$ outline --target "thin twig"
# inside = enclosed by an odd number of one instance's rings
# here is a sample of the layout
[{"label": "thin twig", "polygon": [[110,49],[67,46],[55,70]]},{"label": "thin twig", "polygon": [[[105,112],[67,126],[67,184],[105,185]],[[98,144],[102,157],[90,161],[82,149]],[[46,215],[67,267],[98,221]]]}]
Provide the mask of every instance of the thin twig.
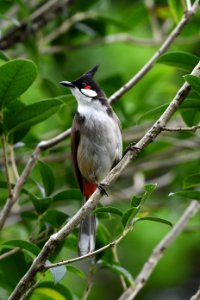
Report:
[{"label": "thin twig", "polygon": [[1,255],[0,256],[0,260],[2,260],[14,254],[20,250],[20,248],[18,247],[16,248],[14,248],[6,252]]},{"label": "thin twig", "polygon": [[195,132],[199,129],[200,129],[200,125],[195,125],[197,126],[187,127],[181,127],[177,128],[173,127],[164,127],[163,126],[162,131],[175,132],[183,132],[187,131],[186,132],[190,131]]},{"label": "thin twig", "polygon": [[198,6],[199,0],[196,0],[192,7],[190,11],[185,12],[185,13],[180,21],[158,50],[151,58],[141,69],[136,75],[132,78],[123,86],[108,99],[111,103],[115,101],[134,86],[153,66],[153,65],[156,61],[169,47],[177,37],[183,29],[185,26],[191,19],[197,11],[198,10]]},{"label": "thin twig", "polygon": [[121,234],[119,238],[100,248],[96,250],[82,256],[77,257],[63,261],[51,264],[46,265],[45,264],[44,269],[48,269],[60,266],[65,265],[79,261],[84,260],[91,257],[95,256],[95,255],[108,249],[111,248],[116,245],[127,235],[130,230],[132,230],[132,226],[130,226]]},{"label": "thin twig", "polygon": [[[74,216],[69,220],[67,224],[62,227],[57,233],[53,234],[45,244],[41,250],[39,254],[34,260],[31,266],[24,276],[21,279],[10,296],[8,300],[19,300],[20,298],[26,291],[31,285],[37,272],[42,269],[45,263],[48,258],[54,251],[58,245],[68,234],[74,230],[79,223],[95,208],[101,197],[101,192],[97,189],[84,205],[80,208]],[[122,172],[133,159],[137,157],[139,153],[151,143],[161,133],[162,129],[170,119],[175,112],[179,107],[186,97],[190,90],[190,85],[185,82],[167,108],[161,116],[139,142],[133,146],[130,146],[121,160],[110,172],[103,181],[102,184],[108,185],[108,186],[118,178]],[[198,76],[200,75],[200,61],[192,72],[193,75]]]},{"label": "thin twig", "polygon": [[[118,256],[116,244],[112,247],[112,250],[113,256],[116,262],[119,263],[119,258]],[[123,275],[120,275],[119,277],[124,291],[127,289],[127,285]]]},{"label": "thin twig", "polygon": [[134,283],[134,286],[129,287],[120,297],[119,300],[130,300],[135,299],[135,298],[139,292],[144,286],[152,273],[155,267],[158,263],[164,254],[165,250],[172,244],[184,229],[189,220],[197,213],[200,208],[200,204],[197,200],[193,200],[186,209],[178,221],[170,231],[161,241],[154,249],[152,253],[145,264],[144,265],[141,271],[137,277]]}]

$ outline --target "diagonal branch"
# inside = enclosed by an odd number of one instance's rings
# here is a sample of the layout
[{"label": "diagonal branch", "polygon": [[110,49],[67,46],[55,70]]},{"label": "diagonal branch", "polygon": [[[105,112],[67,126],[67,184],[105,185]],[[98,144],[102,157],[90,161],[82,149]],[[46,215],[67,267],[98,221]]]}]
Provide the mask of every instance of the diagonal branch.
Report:
[{"label": "diagonal branch", "polygon": [[184,229],[189,220],[197,213],[200,208],[200,204],[197,200],[193,200],[187,208],[173,228],[170,231],[161,241],[154,249],[152,253],[143,267],[136,279],[133,286],[129,287],[120,297],[119,300],[130,300],[135,299],[135,297],[144,286],[156,266],[162,257],[165,252],[165,251],[180,234]]},{"label": "diagonal branch", "polygon": [[[76,227],[96,206],[101,198],[101,194],[99,190],[96,190],[95,192],[75,215],[71,218],[67,224],[60,229],[57,233],[53,234],[45,244],[41,250],[39,254],[34,260],[31,266],[27,272],[20,281],[10,296],[8,300],[19,300],[23,294],[27,291],[33,282],[36,274],[44,267],[45,263],[48,258],[54,251],[58,245],[69,233],[73,231]],[[108,185],[115,181],[119,177],[122,172],[132,160],[134,158],[149,144],[156,139],[157,136],[161,133],[162,129],[170,119],[175,112],[179,107],[187,95],[190,90],[190,85],[185,82],[167,108],[161,116],[139,142],[134,146],[129,147],[126,153],[118,164],[111,171],[107,176],[102,183]],[[196,76],[200,76],[200,61],[193,71],[192,74]]]},{"label": "diagonal branch", "polygon": [[109,98],[110,103],[114,102],[123,95],[134,86],[135,86],[138,81],[153,67],[153,65],[160,56],[165,52],[177,37],[186,25],[196,13],[198,9],[199,1],[200,0],[196,0],[190,10],[186,11],[183,16],[179,23],[177,25],[158,50],[152,57],[143,67],[140,71],[123,86]]}]

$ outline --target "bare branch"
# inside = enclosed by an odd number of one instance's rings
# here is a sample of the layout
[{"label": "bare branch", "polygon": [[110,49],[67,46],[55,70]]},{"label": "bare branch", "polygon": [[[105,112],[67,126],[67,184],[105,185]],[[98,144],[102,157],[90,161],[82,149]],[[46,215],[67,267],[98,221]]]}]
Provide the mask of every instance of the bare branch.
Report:
[{"label": "bare branch", "polygon": [[177,128],[173,127],[175,128],[171,127],[164,127],[163,126],[162,131],[175,132],[186,132],[190,131],[195,132],[199,129],[200,129],[200,125],[195,125],[197,126],[187,127],[181,127]]},{"label": "bare branch", "polygon": [[14,45],[15,44],[23,41],[28,37],[32,35],[44,26],[56,16],[63,11],[63,9],[66,5],[70,4],[71,0],[59,0],[61,1],[53,0],[49,0],[51,1],[47,1],[37,10],[26,20],[22,22],[20,26],[12,28],[0,41],[0,50],[4,50]]},{"label": "bare branch", "polygon": [[44,269],[48,269],[60,266],[65,265],[79,261],[95,256],[97,254],[115,246],[128,234],[128,232],[132,230],[132,225],[131,225],[121,234],[119,238],[100,248],[94,251],[82,256],[77,257],[63,261],[57,263],[45,265],[44,268]]},{"label": "bare branch", "polygon": [[[88,200],[75,215],[71,218],[67,224],[60,229],[57,233],[53,234],[45,244],[39,254],[35,259],[27,272],[20,281],[10,296],[9,300],[19,300],[21,296],[25,293],[32,283],[37,272],[43,268],[45,262],[58,245],[69,233],[73,231],[76,227],[96,206],[101,198],[101,194],[99,190],[96,190],[93,194]],[[102,183],[106,185],[109,185],[116,180],[131,161],[160,134],[163,128],[181,104],[187,95],[190,90],[190,86],[188,83],[184,83],[172,101],[164,112],[161,116],[155,123],[152,127],[136,145],[129,147],[121,160],[111,171],[105,178]],[[191,74],[198,76],[200,75],[200,61]],[[42,141],[44,149],[46,147],[45,142]]]},{"label": "bare branch", "polygon": [[153,65],[156,61],[169,47],[181,32],[185,26],[191,19],[196,13],[198,9],[198,2],[200,1],[195,1],[195,2],[191,8],[192,9],[185,12],[185,13],[180,21],[158,50],[152,57],[143,67],[140,71],[123,86],[110,97],[109,100],[111,103],[114,102],[123,95],[135,85],[152,67]]},{"label": "bare branch", "polygon": [[194,199],[186,209],[178,221],[170,231],[161,241],[154,249],[152,253],[143,267],[136,279],[133,286],[129,287],[120,297],[119,300],[130,300],[135,299],[135,298],[139,292],[144,286],[152,273],[155,267],[158,263],[164,254],[166,249],[171,245],[184,229],[189,220],[197,213],[200,208],[200,203]]}]

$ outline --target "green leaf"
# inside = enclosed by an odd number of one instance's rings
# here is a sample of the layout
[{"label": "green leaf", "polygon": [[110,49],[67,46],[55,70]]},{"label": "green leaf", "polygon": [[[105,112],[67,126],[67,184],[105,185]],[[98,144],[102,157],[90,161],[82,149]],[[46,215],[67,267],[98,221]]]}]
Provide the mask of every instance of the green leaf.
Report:
[{"label": "green leaf", "polygon": [[148,216],[147,217],[143,217],[136,219],[136,222],[140,221],[144,221],[144,220],[157,222],[161,223],[166,224],[172,227],[174,225],[169,221],[161,218]]},{"label": "green leaf", "polygon": [[158,184],[149,184],[144,187],[145,191],[142,197],[141,204],[142,204],[150,197],[152,193],[155,189],[157,185]]},{"label": "green leaf", "polygon": [[60,100],[52,99],[47,99],[24,107],[14,116],[10,119],[7,120],[7,127],[9,131],[10,134],[16,131],[22,130],[23,129],[28,128],[45,120],[51,116],[56,113],[62,103]]},{"label": "green leaf", "polygon": [[106,244],[110,241],[111,236],[109,231],[104,224],[99,222],[98,226],[97,227],[97,244],[99,244],[99,248],[100,247]]},{"label": "green leaf", "polygon": [[47,210],[47,211],[43,217],[43,221],[48,223],[54,227],[54,228],[58,228],[63,225],[63,223],[67,220],[69,216],[63,212],[55,210]]},{"label": "green leaf", "polygon": [[178,196],[183,197],[189,199],[191,199],[200,200],[200,191],[177,191],[179,192],[171,193],[170,192],[169,196]]},{"label": "green leaf", "polygon": [[80,277],[80,278],[85,279],[87,278],[83,271],[76,267],[71,265],[67,265],[67,271],[75,274]]},{"label": "green leaf", "polygon": [[65,201],[69,200],[67,201],[73,200],[78,201],[76,200],[81,201],[82,199],[82,195],[79,189],[71,189],[64,191],[60,192],[53,196],[54,201]]},{"label": "green leaf", "polygon": [[55,182],[55,181],[54,175],[51,169],[48,165],[41,161],[38,161],[38,165],[39,169],[43,184],[45,191],[46,196],[47,196],[51,195],[54,190]]},{"label": "green leaf", "polygon": [[21,249],[26,250],[30,252],[35,255],[35,256],[39,254],[40,250],[36,245],[26,241],[22,240],[10,240],[5,242],[1,244],[0,243],[0,248],[7,246],[15,247],[19,247]]},{"label": "green leaf", "polygon": [[133,196],[132,200],[131,201],[131,206],[133,207],[137,207],[141,204],[142,198],[142,196]]},{"label": "green leaf", "polygon": [[199,96],[200,94],[200,78],[193,75],[188,75],[184,76],[184,78],[192,87],[196,93],[198,93]]},{"label": "green leaf", "polygon": [[45,281],[37,285],[36,289],[34,290],[34,294],[38,294],[44,296],[48,296],[50,299],[55,300],[73,300],[73,297],[69,289],[65,286],[58,283],[56,285],[52,282]]},{"label": "green leaf", "polygon": [[184,120],[188,126],[192,126],[198,124],[200,120],[200,100],[198,94],[197,94],[192,98],[191,99],[189,95],[188,99],[187,97],[181,106],[180,109],[181,115]]},{"label": "green leaf", "polygon": [[183,182],[183,188],[186,189],[192,188],[195,187],[199,187],[200,185],[200,173],[196,173],[186,177]]},{"label": "green leaf", "polygon": [[[67,270],[65,265],[61,265],[63,266],[59,266],[52,268],[50,268],[50,271],[52,275],[54,280],[54,284],[56,284],[60,281],[62,280],[65,275]],[[50,261],[46,261],[46,264],[47,266],[52,263]]]},{"label": "green leaf", "polygon": [[139,211],[141,206],[150,196],[155,189],[157,185],[155,184],[149,184],[144,187],[145,191],[142,196],[134,196],[131,202],[131,206],[133,206],[127,210],[124,214],[121,220],[122,224],[124,227],[125,228],[131,223],[132,219],[136,216]]},{"label": "green leaf", "polygon": [[26,91],[35,79],[36,77],[36,68],[33,62],[29,60],[23,59],[18,59],[7,62],[1,66],[0,67],[0,109],[2,106],[6,106],[13,100],[14,100]]},{"label": "green leaf", "polygon": [[110,206],[106,206],[108,207],[100,207],[95,209],[93,213],[95,214],[102,213],[108,213],[117,215],[122,216],[123,214],[120,209]]},{"label": "green leaf", "polygon": [[122,224],[124,227],[124,228],[128,226],[132,220],[137,214],[139,210],[139,209],[135,207],[132,207],[128,209],[124,214],[121,220]]},{"label": "green leaf", "polygon": [[134,281],[132,276],[126,269],[119,265],[115,264],[103,264],[102,266],[103,268],[107,268],[113,271],[119,275],[124,277],[125,280],[131,285],[132,285]]},{"label": "green leaf", "polygon": [[49,197],[47,198],[45,198],[39,199],[35,197],[30,197],[30,199],[34,206],[37,212],[37,213],[41,214],[44,213],[53,202],[53,199]]},{"label": "green leaf", "polygon": [[195,66],[196,66],[199,61],[199,58],[196,56],[191,54],[191,53],[179,51],[175,51],[173,52],[169,52],[161,56],[160,57],[157,61],[157,63],[161,63],[167,65],[175,67],[191,72]]},{"label": "green leaf", "polygon": [[137,122],[140,123],[141,123],[141,121],[148,119],[153,119],[151,118],[155,119],[158,116],[165,111],[169,104],[163,104],[159,106],[144,113],[138,118]]}]

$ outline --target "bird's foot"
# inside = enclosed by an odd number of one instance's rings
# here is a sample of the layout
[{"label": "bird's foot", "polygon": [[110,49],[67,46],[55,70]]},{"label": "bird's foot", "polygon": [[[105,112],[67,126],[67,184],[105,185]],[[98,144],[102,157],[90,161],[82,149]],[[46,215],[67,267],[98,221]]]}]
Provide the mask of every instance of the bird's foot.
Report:
[{"label": "bird's foot", "polygon": [[129,151],[133,151],[137,153],[139,153],[141,150],[142,149],[136,146],[137,143],[136,142],[132,142],[132,144],[131,142],[125,150],[123,154],[123,156]]},{"label": "bird's foot", "polygon": [[107,185],[102,183],[97,183],[97,186],[101,193],[102,194],[107,196],[108,198],[108,194],[105,188],[107,187]]}]

